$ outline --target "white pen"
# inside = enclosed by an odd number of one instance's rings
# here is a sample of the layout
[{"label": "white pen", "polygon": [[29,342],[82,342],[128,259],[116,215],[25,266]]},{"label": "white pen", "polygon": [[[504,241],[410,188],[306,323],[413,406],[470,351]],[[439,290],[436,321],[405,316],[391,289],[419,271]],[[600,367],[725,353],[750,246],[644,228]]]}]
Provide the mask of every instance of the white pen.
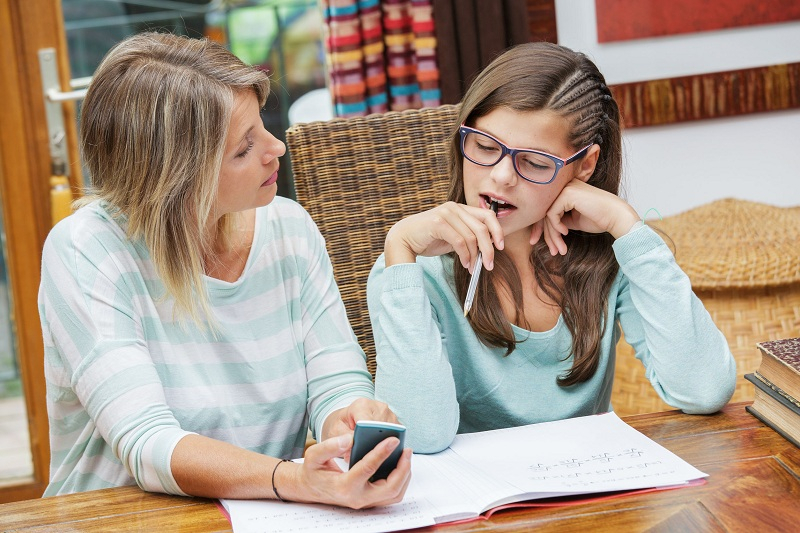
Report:
[{"label": "white pen", "polygon": [[[482,267],[482,253],[479,251],[468,288],[464,306],[464,316],[466,317],[472,307],[475,294]],[[496,214],[498,209],[498,205],[497,201],[492,201],[489,208]]]}]

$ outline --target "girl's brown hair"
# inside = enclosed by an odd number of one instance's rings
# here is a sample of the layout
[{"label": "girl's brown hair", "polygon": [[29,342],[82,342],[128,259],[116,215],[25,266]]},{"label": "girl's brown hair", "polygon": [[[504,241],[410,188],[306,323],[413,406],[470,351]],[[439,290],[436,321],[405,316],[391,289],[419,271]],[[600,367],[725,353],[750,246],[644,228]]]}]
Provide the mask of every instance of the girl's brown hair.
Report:
[{"label": "girl's brown hair", "polygon": [[218,218],[212,212],[235,94],[253,91],[263,107],[270,89],[267,74],[246,65],[221,45],[205,39],[200,40],[160,33],[142,33],[124,40],[109,51],[94,74],[81,110],[80,139],[82,153],[92,181],[90,192],[79,202],[79,206],[100,198],[124,223],[129,239],[143,241],[169,295],[174,296],[176,311],[185,313],[199,325],[204,317],[211,319],[207,293],[203,290],[204,256],[210,255],[215,240],[228,243],[233,223],[231,215],[222,216],[216,227],[216,235],[209,237],[208,225]]},{"label": "girl's brown hair", "polygon": [[[571,123],[569,143],[576,150],[593,143],[600,146],[599,160],[588,184],[618,195],[621,177],[621,130],[619,109],[599,70],[585,55],[551,43],[538,42],[515,46],[497,58],[478,75],[462,100],[458,121],[470,126],[479,118],[502,106],[521,112],[547,110],[557,112]],[[569,372],[557,379],[560,385],[567,386],[586,381],[593,376],[597,368],[603,330],[607,320],[608,293],[619,268],[612,250],[613,237],[608,234],[591,234],[572,231],[564,238],[568,248],[567,255],[552,257],[543,241],[536,244],[530,258],[536,280],[547,296],[560,305],[563,318],[572,336],[573,365]],[[481,276],[476,297],[487,304],[472,308],[468,318],[477,335],[486,345],[506,348],[506,355],[511,353],[519,342],[504,315],[494,288],[507,291],[515,303],[517,324],[525,325],[520,277],[509,258],[501,251],[497,251],[493,276]],[[465,203],[460,136],[456,130],[448,147],[452,178],[448,200]],[[454,282],[460,301],[465,298],[470,275],[466,269],[454,268]]]}]

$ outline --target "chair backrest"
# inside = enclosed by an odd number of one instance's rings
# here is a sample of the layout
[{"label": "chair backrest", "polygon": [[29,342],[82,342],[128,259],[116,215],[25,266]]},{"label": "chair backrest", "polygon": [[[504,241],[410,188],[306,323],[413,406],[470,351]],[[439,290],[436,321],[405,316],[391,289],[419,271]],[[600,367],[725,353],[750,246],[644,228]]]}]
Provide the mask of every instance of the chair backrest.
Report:
[{"label": "chair backrest", "polygon": [[447,143],[456,126],[458,106],[447,105],[438,107],[370,115],[362,117],[298,124],[288,128],[286,136],[293,172],[297,200],[311,215],[325,238],[336,278],[351,325],[367,357],[368,369],[375,376],[375,351],[366,298],[366,284],[370,269],[383,250],[386,234],[393,224],[406,216],[433,207],[446,200],[449,181],[446,159]]}]

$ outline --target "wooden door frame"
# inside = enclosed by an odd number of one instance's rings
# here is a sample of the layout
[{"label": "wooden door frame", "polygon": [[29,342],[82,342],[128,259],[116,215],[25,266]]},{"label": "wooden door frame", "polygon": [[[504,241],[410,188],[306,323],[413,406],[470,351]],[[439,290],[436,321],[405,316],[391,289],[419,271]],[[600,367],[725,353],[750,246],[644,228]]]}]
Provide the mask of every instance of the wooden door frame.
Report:
[{"label": "wooden door frame", "polygon": [[[0,114],[0,188],[7,241],[9,285],[13,299],[12,311],[15,321],[21,380],[26,404],[35,477],[29,483],[0,488],[0,503],[39,497],[48,483],[50,458],[43,357],[43,346],[37,303],[42,247],[51,225],[49,182],[51,172],[48,137],[38,55],[39,49],[54,48],[56,52],[62,90],[69,90],[69,65],[61,4],[59,0],[7,0],[0,4],[0,98],[4,110]],[[71,184],[80,184],[80,165],[78,157],[74,104],[63,105],[70,166]]]}]

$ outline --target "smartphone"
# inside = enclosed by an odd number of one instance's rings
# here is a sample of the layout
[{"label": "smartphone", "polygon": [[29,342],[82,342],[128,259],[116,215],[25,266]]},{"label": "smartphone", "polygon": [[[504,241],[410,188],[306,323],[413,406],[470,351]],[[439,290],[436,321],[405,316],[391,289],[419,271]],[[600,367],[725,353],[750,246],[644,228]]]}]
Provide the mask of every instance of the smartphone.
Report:
[{"label": "smartphone", "polygon": [[350,456],[349,466],[352,467],[383,440],[389,437],[396,437],[401,441],[398,445],[369,480],[374,481],[386,478],[396,467],[403,450],[406,429],[403,425],[386,422],[362,420],[356,422],[353,445]]}]

